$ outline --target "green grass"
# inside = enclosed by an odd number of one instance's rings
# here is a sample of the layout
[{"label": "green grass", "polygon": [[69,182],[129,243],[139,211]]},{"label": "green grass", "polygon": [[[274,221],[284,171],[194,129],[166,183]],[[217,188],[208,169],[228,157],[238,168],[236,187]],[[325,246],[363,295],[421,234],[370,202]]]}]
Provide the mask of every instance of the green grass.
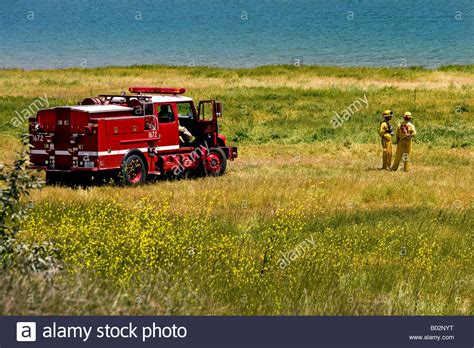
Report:
[{"label": "green grass", "polygon": [[[204,199],[194,196],[199,201],[192,214],[177,213],[168,199],[138,200],[131,204],[122,201],[118,195],[110,197],[105,190],[92,207],[84,198],[73,198],[68,204],[62,200],[42,202],[35,210],[20,237],[39,241],[52,240],[62,251],[62,256],[72,273],[56,275],[48,284],[41,276],[32,277],[29,284],[13,282],[3,288],[3,312],[8,312],[57,314],[67,309],[57,303],[58,298],[73,291],[74,298],[68,297],[68,314],[108,313],[169,314],[266,314],[299,315],[322,314],[439,315],[451,313],[466,314],[472,311],[471,292],[472,235],[465,235],[466,228],[473,228],[472,208],[453,205],[444,209],[426,207],[362,209],[356,204],[348,209],[337,209],[328,214],[324,209],[316,211],[306,206],[313,203],[308,196],[282,203],[287,206],[271,216],[255,215],[253,201],[243,204],[229,197],[223,204],[212,192],[206,192]],[[40,298],[46,297],[48,301],[26,302],[19,298],[18,286],[26,288]],[[387,199],[394,188],[376,193],[371,190],[366,192],[361,202]],[[297,257],[282,267],[283,253],[288,257],[305,240],[310,241]],[[240,225],[235,220],[236,214],[248,217],[239,219]],[[102,302],[114,303],[114,307],[105,307]],[[71,283],[83,290],[70,289]],[[53,286],[53,294],[46,288]],[[198,183],[185,183],[195,187]]]},{"label": "green grass", "polygon": [[[0,314],[85,314],[328,315],[472,315],[473,261],[473,130],[472,107],[473,66],[458,67],[394,69],[272,66],[252,69],[183,68],[156,66],[138,66],[42,71],[0,70],[0,161],[12,161],[18,143],[13,136],[26,130],[26,122],[20,130],[9,126],[12,116],[46,93],[52,105],[73,104],[87,96],[124,90],[130,85],[151,85],[184,86],[195,100],[217,98],[225,103],[221,132],[239,148],[239,158],[228,166],[228,174],[219,178],[158,182],[135,188],[93,187],[86,189],[46,187],[32,196],[35,207],[29,220],[24,223],[19,239],[27,243],[50,241],[59,249],[64,269],[55,273],[21,274],[13,270],[0,272]],[[412,111],[419,136],[415,139],[411,173],[390,173],[379,171],[381,152],[377,131],[382,109],[395,109],[395,124],[406,109]],[[369,103],[339,128],[332,128],[331,118],[365,95]],[[280,268],[282,253],[288,256],[294,250],[303,250],[294,261]]]},{"label": "green grass", "polygon": [[[232,88],[215,95],[204,95],[203,98],[213,97],[225,102],[225,117],[222,122],[222,131],[231,141],[246,144],[274,142],[287,144],[308,143],[327,140],[338,142],[348,141],[356,143],[372,143],[378,137],[373,127],[381,120],[379,115],[386,107],[395,110],[396,116],[394,123],[401,120],[401,116],[406,109],[411,111],[416,117],[414,122],[420,130],[417,141],[443,146],[471,146],[474,140],[470,119],[472,112],[470,89],[457,91],[443,90],[439,91],[423,90],[416,92],[416,100],[414,91],[389,88],[367,91],[360,89],[343,90],[336,88],[317,90],[308,90],[288,88]],[[13,117],[34,102],[36,98],[12,97],[0,97],[2,108],[0,112],[0,131],[5,134],[12,134],[27,130],[26,121],[23,128],[12,127],[11,121]],[[339,114],[356,100],[366,96],[369,104],[351,117],[342,128],[334,129],[331,122],[336,112]],[[51,97],[49,101],[51,106],[78,103],[73,99],[59,99]]]}]

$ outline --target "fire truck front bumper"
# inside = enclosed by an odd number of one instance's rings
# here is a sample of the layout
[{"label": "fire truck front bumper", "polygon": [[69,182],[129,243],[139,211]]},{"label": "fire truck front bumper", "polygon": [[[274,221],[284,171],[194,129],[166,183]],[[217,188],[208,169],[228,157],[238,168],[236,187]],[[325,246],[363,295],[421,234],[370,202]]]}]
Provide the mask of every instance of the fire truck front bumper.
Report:
[{"label": "fire truck front bumper", "polygon": [[232,160],[233,160],[238,157],[238,152],[237,147],[222,147],[221,149],[223,150],[226,155],[227,159]]}]

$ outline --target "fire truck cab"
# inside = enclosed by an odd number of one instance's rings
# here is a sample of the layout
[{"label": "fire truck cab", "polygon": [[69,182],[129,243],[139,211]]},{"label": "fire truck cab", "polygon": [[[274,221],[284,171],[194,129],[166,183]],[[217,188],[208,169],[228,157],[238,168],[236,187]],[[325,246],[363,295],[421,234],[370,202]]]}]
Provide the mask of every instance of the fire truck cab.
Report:
[{"label": "fire truck cab", "polygon": [[107,95],[84,99],[78,106],[66,106],[40,110],[35,118],[29,119],[30,142],[32,146],[30,153],[31,167],[45,170],[47,182],[52,183],[100,179],[111,176],[120,178],[122,182],[131,185],[143,183],[149,175],[172,177],[181,177],[189,174],[217,176],[224,174],[228,160],[232,160],[237,157],[237,147],[228,146],[225,137],[218,131],[218,119],[222,114],[223,108],[220,102],[213,100],[202,101],[196,106],[191,98],[184,96],[185,88],[130,87],[131,94]]}]

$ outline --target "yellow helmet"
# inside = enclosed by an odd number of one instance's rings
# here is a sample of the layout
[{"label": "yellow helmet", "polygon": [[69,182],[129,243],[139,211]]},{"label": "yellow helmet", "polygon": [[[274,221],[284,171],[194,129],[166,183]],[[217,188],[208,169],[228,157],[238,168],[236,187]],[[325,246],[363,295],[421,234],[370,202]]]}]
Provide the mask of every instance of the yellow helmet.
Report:
[{"label": "yellow helmet", "polygon": [[406,111],[404,115],[404,119],[412,119],[412,115],[411,112],[407,111]]},{"label": "yellow helmet", "polygon": [[392,117],[393,115],[393,111],[389,109],[388,109],[384,111],[383,110],[382,116],[385,117]]}]

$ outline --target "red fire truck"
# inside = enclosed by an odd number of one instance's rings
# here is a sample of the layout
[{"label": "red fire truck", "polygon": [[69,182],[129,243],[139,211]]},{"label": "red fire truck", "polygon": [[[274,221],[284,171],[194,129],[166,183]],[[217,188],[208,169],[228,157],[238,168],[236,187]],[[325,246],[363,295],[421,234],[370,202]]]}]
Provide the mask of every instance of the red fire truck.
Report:
[{"label": "red fire truck", "polygon": [[47,182],[52,183],[66,182],[72,183],[85,180],[102,180],[111,176],[119,178],[126,184],[136,185],[144,182],[148,176],[179,177],[191,174],[217,176],[224,174],[228,160],[232,160],[237,157],[237,148],[227,145],[226,138],[218,132],[218,119],[222,114],[222,104],[214,100],[201,101],[196,108],[191,98],[184,96],[185,88],[130,87],[130,94],[108,95],[84,99],[78,106],[66,106],[40,110],[35,118],[29,118],[29,128],[31,139],[30,161],[33,168],[45,169]]}]

